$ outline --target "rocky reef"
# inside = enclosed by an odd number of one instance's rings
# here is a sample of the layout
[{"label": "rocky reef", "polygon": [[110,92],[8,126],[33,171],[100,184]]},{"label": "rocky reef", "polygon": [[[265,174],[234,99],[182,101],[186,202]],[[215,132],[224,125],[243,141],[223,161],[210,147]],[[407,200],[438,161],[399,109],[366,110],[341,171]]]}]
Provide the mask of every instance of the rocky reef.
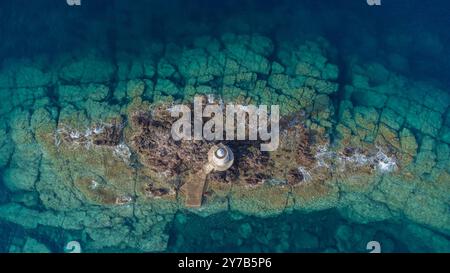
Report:
[{"label": "rocky reef", "polygon": [[[352,62],[345,82],[339,67],[331,56],[332,46],[323,38],[306,41],[279,41],[259,34],[243,35],[228,33],[218,37],[206,36],[196,37],[186,44],[158,43],[148,45],[146,52],[136,58],[117,52],[114,61],[95,52],[63,57],[51,65],[47,59],[5,62],[0,73],[0,166],[3,171],[2,179],[9,193],[0,207],[0,219],[33,232],[43,226],[67,231],[63,241],[80,240],[84,251],[132,250],[139,251],[166,251],[168,242],[167,226],[180,219],[179,212],[184,211],[185,183],[207,161],[207,152],[214,142],[202,141],[175,141],[169,137],[173,120],[168,110],[173,102],[189,105],[196,94],[209,95],[228,103],[281,105],[280,146],[275,152],[261,152],[254,142],[227,141],[237,158],[231,170],[209,173],[202,207],[191,212],[204,216],[226,211],[233,211],[252,216],[271,217],[290,211],[312,212],[335,208],[346,217],[360,223],[394,220],[401,217],[450,237],[449,196],[450,95],[434,85],[412,80],[389,70],[379,63]],[[51,251],[32,237],[12,244],[8,251]],[[313,249],[318,248],[317,239],[308,233],[301,235],[309,238]],[[435,250],[450,251],[450,241],[443,245],[430,248]],[[252,229],[244,225],[238,228],[244,237]],[[344,226],[335,231],[340,234],[351,232]]]}]

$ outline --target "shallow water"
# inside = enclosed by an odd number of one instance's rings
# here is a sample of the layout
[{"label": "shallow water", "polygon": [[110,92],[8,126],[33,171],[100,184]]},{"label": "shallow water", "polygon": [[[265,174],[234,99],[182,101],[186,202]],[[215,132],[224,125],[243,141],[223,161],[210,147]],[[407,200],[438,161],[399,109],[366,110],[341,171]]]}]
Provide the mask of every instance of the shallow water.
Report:
[{"label": "shallow water", "polygon": [[[1,1],[0,9],[0,59],[3,64],[0,85],[1,99],[12,103],[1,103],[0,222],[0,252],[64,252],[67,241],[79,241],[83,250],[90,252],[124,252],[147,251],[184,252],[368,252],[367,243],[374,240],[380,243],[382,252],[450,252],[450,227],[449,170],[450,120],[448,95],[450,88],[450,4],[446,1],[382,1],[381,6],[368,6],[365,0],[341,1],[254,1],[250,0],[212,1],[203,0],[185,1],[83,1],[80,7],[66,5],[65,1],[18,1]],[[202,36],[221,37],[226,33],[263,35],[274,42],[274,51],[266,57],[270,61],[278,60],[283,43],[326,40],[322,55],[339,68],[339,76],[331,81],[338,83],[338,90],[329,95],[331,113],[328,133],[333,145],[343,135],[336,124],[344,123],[345,109],[344,101],[350,101],[355,107],[353,114],[366,107],[382,113],[389,103],[375,104],[374,99],[346,91],[346,86],[355,84],[355,63],[361,66],[371,86],[382,85],[398,75],[405,79],[401,84],[389,87],[387,93],[400,97],[420,97],[426,104],[423,109],[432,113],[425,121],[406,117],[407,122],[395,130],[398,137],[403,128],[407,128],[418,142],[417,155],[413,155],[411,171],[419,186],[411,190],[429,198],[407,198],[412,206],[405,209],[396,207],[396,192],[383,198],[370,192],[362,197],[349,191],[338,198],[347,202],[322,209],[287,209],[280,214],[262,210],[257,213],[243,206],[239,209],[212,209],[213,213],[203,212],[199,215],[182,208],[153,207],[138,217],[137,207],[118,209],[71,199],[72,188],[63,188],[54,174],[66,172],[46,161],[46,151],[37,134],[46,125],[29,118],[41,108],[48,110],[57,124],[65,106],[86,113],[87,118],[79,123],[98,120],[119,113],[124,115],[124,108],[134,100],[130,95],[118,96],[119,83],[133,76],[120,76],[119,61],[139,59],[156,44],[162,44],[164,49],[157,54],[168,54],[197,46],[193,40]],[[39,91],[41,77],[37,79],[27,75],[8,78],[8,67],[19,67],[37,63],[46,73],[56,67],[62,67],[86,56],[109,61],[113,65],[70,78],[57,71]],[[109,89],[98,102],[104,104],[97,107],[81,106],[76,93],[67,100],[55,85],[81,85],[86,75],[86,83],[98,81]],[[178,86],[188,85],[187,79],[174,76],[178,69],[170,78]],[[137,78],[155,82],[162,76],[160,72],[150,77],[146,74]],[[145,93],[140,94],[145,101],[156,102],[155,95]],[[408,179],[391,181],[393,191],[397,184],[409,185]],[[118,240],[129,233],[138,234],[129,242]],[[364,70],[374,62],[384,69]],[[205,84],[215,89],[217,85],[216,77]],[[373,201],[374,207],[362,207],[366,199]],[[182,91],[172,96],[181,100],[186,94]],[[151,230],[139,233],[143,226],[154,226]],[[414,214],[414,206],[427,208]],[[380,208],[380,218],[373,212],[374,208]],[[257,76],[264,80],[269,77],[258,72]],[[43,155],[35,156],[35,150],[43,150]],[[63,208],[64,198],[72,200]],[[37,82],[36,86],[27,86],[28,82]],[[33,157],[40,158],[33,162],[26,160]],[[126,70],[132,75],[132,64]]]}]

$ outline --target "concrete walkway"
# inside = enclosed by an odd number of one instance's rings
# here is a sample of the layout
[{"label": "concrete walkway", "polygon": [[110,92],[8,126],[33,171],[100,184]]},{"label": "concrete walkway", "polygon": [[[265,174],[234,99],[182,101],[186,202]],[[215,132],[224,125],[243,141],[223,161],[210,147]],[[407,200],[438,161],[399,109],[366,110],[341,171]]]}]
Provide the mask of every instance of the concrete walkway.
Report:
[{"label": "concrete walkway", "polygon": [[206,183],[206,179],[207,173],[203,170],[201,170],[196,173],[191,175],[190,175],[186,181],[185,189],[186,191],[186,199],[185,203],[186,207],[194,208],[198,208],[201,207],[203,195],[205,189]]}]

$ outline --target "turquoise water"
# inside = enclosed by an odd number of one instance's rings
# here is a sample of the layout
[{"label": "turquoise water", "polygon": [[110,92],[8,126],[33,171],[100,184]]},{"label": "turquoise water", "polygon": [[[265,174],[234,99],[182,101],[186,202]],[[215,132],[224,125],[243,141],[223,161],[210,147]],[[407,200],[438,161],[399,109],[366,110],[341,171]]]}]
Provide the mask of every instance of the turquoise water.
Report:
[{"label": "turquoise water", "polygon": [[[371,241],[380,242],[382,252],[450,252],[450,106],[450,33],[450,4],[445,1],[381,1],[381,6],[368,6],[365,0],[341,1],[241,1],[128,1],[112,0],[82,1],[81,6],[68,6],[65,1],[18,1],[0,2],[0,181],[0,252],[64,252],[68,241],[78,241],[85,252],[370,252],[366,245]],[[256,202],[269,197],[227,194],[207,203],[203,211],[186,210],[178,200],[165,202],[143,200],[137,189],[145,168],[132,148],[126,167],[108,167],[108,156],[94,150],[92,159],[82,157],[93,150],[69,149],[55,154],[53,134],[65,124],[81,129],[117,116],[124,117],[126,126],[130,125],[129,108],[142,102],[152,103],[166,99],[187,100],[193,91],[187,87],[194,87],[195,94],[207,92],[231,98],[241,95],[263,102],[279,103],[285,114],[306,108],[308,120],[306,127],[324,129],[332,147],[373,144],[382,136],[383,149],[398,150],[396,165],[403,176],[383,173],[361,178],[337,177],[337,190],[310,204],[291,192],[281,192],[284,207],[279,205],[275,196],[267,206]],[[120,192],[132,193],[132,203],[121,206],[112,205],[107,193],[92,197],[83,183],[85,177]],[[324,81],[311,87],[311,96],[297,97],[293,86],[307,78]],[[212,68],[211,64],[231,57],[238,63],[231,85],[227,83],[229,64]],[[269,94],[261,95],[256,86],[262,82],[270,84]],[[369,184],[367,188],[357,188],[358,183]],[[252,50],[240,50],[243,43]],[[206,57],[209,67],[201,66]]]},{"label": "turquoise water", "polygon": [[174,224],[170,230],[172,236],[169,242],[168,251],[181,252],[257,252],[281,252],[324,252],[328,253],[349,252],[371,252],[371,248],[367,249],[367,243],[374,240],[381,244],[383,252],[399,252],[432,251],[417,241],[414,232],[407,232],[402,224],[389,221],[378,222],[367,225],[357,224],[341,217],[337,211],[330,210],[321,212],[304,214],[300,213],[288,213],[269,219],[263,219],[255,217],[247,217],[234,213],[223,213],[204,218],[193,215],[177,215]]}]

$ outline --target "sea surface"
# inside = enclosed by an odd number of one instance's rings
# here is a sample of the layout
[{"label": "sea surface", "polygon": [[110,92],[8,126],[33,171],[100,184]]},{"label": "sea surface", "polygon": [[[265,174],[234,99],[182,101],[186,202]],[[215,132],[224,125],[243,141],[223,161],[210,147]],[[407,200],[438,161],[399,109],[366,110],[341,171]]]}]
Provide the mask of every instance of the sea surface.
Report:
[{"label": "sea surface", "polygon": [[[116,63],[118,50],[137,55],[154,42],[165,44],[190,44],[192,37],[208,36],[220,37],[226,33],[245,34],[259,33],[274,41],[304,41],[322,39],[327,41],[327,58],[339,68],[338,83],[343,86],[352,81],[352,63],[367,64],[375,62],[381,64],[394,75],[400,75],[412,82],[421,82],[450,94],[450,1],[380,0],[380,5],[369,5],[366,0],[335,1],[331,0],[222,0],[159,1],[81,0],[81,6],[67,4],[65,0],[2,0],[0,4],[0,63],[5,67],[12,64],[40,63],[46,66],[70,62],[75,56],[88,55],[92,52]],[[427,225],[427,216],[421,224],[400,213],[389,219],[378,220],[355,214],[344,208],[327,208],[323,210],[309,211],[287,210],[278,215],[259,217],[231,210],[207,215],[181,209],[164,219],[165,223],[158,232],[166,235],[166,246],[154,248],[163,252],[371,252],[374,240],[382,252],[450,252],[450,226]],[[14,188],[14,179],[23,173],[13,175],[7,170],[17,165],[28,170],[39,166],[27,163],[20,165],[14,151],[20,150],[21,136],[9,136],[13,128],[1,125],[0,198],[0,210],[9,210],[14,203],[31,210],[33,214],[16,214],[32,220],[12,219],[6,211],[0,218],[0,252],[67,252],[66,245],[71,239],[80,242],[83,251],[83,241],[90,241],[95,236],[85,230],[52,223],[46,225],[32,219],[59,213],[53,208],[48,208],[40,193],[46,190],[35,186],[25,190]],[[31,89],[13,92],[2,100],[20,101],[12,107],[1,111],[2,125],[18,111],[35,111],[26,103],[20,103],[21,99],[38,91]],[[88,252],[135,252],[143,250],[119,242],[115,244],[90,245]],[[444,210],[430,217],[450,218],[450,199],[444,200]],[[57,105],[58,97],[52,88],[44,92],[49,105]],[[341,90],[329,96],[336,109],[345,95]],[[136,219],[116,224],[133,231]],[[127,103],[108,95],[105,100],[112,104],[122,105]],[[34,180],[52,179],[38,171]],[[431,171],[428,175],[428,184],[436,180]],[[12,86],[0,88],[0,92],[15,90]],[[442,191],[448,192],[449,183],[444,183]],[[52,218],[47,218],[64,221],[63,216]],[[447,104],[444,115],[449,116]],[[442,123],[450,124],[444,117]],[[411,130],[416,136],[421,133]]]}]

